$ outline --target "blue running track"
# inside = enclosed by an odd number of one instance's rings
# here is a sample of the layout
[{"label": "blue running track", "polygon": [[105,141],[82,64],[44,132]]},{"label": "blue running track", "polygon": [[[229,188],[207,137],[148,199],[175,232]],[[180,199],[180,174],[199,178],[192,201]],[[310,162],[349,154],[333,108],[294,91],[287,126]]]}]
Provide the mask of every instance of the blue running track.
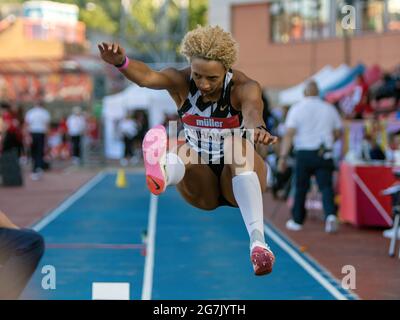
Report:
[{"label": "blue running track", "polygon": [[[130,284],[130,299],[265,299],[316,299],[320,300],[343,299],[357,299],[351,293],[341,288],[339,283],[311,258],[302,253],[275,228],[266,223],[265,228],[268,241],[277,258],[272,275],[261,277],[254,277],[249,257],[248,237],[239,209],[222,207],[210,212],[197,209],[186,203],[174,188],[170,188],[160,197],[151,196],[146,187],[144,174],[127,174],[128,188],[115,188],[116,173],[102,172],[89,182],[41,221],[34,226],[45,238],[47,248],[44,257],[22,296],[23,299],[48,299],[52,300],[67,299],[92,300],[92,282],[121,282]],[[42,268],[48,265],[54,266],[56,273],[56,289],[42,289]],[[148,235],[145,247],[142,237],[144,230]]]}]

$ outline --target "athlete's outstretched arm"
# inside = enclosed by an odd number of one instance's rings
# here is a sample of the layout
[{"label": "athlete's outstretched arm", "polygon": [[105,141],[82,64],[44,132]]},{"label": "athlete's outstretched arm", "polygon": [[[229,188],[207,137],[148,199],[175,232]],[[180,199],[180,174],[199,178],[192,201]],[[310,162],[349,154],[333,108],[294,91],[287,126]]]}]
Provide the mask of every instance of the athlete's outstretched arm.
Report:
[{"label": "athlete's outstretched arm", "polygon": [[239,92],[239,97],[241,104],[241,109],[243,116],[244,124],[245,128],[250,129],[254,129],[254,142],[267,145],[276,143],[278,138],[272,135],[267,131],[265,127],[265,123],[262,116],[263,112],[262,90],[259,84],[255,81],[250,80],[245,83],[241,85]]},{"label": "athlete's outstretched arm", "polygon": [[[153,89],[166,89],[170,91],[175,91],[182,83],[182,76],[179,71],[173,68],[168,68],[158,72],[150,68],[144,63],[140,61],[132,59],[129,59],[129,63],[126,69],[120,70],[128,79],[142,87],[145,87]],[[106,62],[115,66],[124,64],[126,56],[125,49],[116,43],[108,43],[102,42],[98,47],[102,59]]]}]

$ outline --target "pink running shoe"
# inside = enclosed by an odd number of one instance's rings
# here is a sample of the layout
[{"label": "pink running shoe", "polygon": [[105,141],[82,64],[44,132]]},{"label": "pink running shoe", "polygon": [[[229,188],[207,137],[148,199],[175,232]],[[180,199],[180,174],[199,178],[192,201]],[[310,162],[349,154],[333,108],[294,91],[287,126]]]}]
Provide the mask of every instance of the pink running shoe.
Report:
[{"label": "pink running shoe", "polygon": [[167,148],[167,136],[166,129],[162,125],[158,125],[148,131],[145,136],[142,145],[143,156],[146,175],[146,179],[147,185],[151,193],[158,195],[165,191],[166,187],[166,177],[164,165],[165,161],[165,157]]},{"label": "pink running shoe", "polygon": [[271,250],[259,246],[255,246],[251,252],[251,262],[252,262],[255,275],[259,276],[268,274],[272,272],[273,265],[275,261],[275,259],[274,255]]}]

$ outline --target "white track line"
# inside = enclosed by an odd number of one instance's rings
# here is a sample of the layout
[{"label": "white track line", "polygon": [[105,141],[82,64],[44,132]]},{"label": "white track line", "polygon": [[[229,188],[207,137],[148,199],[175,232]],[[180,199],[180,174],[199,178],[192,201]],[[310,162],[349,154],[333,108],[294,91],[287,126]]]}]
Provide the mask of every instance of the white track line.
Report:
[{"label": "white track line", "polygon": [[285,251],[307,272],[327,290],[331,294],[338,300],[348,300],[348,298],[344,295],[336,288],[325,278],[308,262],[299,254],[292,248],[273,230],[268,226],[264,224],[264,229],[266,234],[275,242]]},{"label": "white track line", "polygon": [[92,300],[130,300],[130,283],[122,282],[116,283],[118,282],[92,282]]},{"label": "white track line", "polygon": [[142,291],[142,300],[151,300],[152,294],[154,263],[155,244],[156,226],[157,213],[158,197],[152,194],[151,195],[150,199],[149,220],[148,224],[147,245],[145,262],[144,273],[144,277]]},{"label": "white track line", "polygon": [[103,179],[106,174],[105,172],[101,172],[95,176],[80,188],[73,194],[63,202],[59,206],[38,222],[31,228],[34,230],[39,231],[53,221],[58,217],[69,207],[84,195],[88,192],[97,184]]}]

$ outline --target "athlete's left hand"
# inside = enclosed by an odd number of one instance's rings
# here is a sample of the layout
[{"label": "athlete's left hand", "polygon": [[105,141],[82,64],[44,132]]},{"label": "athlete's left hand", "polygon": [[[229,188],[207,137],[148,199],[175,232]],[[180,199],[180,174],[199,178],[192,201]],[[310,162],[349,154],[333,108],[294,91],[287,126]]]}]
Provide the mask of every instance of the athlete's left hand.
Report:
[{"label": "athlete's left hand", "polygon": [[264,126],[261,126],[254,129],[254,142],[257,143],[268,145],[270,145],[274,144],[278,141],[278,137],[271,135]]}]

